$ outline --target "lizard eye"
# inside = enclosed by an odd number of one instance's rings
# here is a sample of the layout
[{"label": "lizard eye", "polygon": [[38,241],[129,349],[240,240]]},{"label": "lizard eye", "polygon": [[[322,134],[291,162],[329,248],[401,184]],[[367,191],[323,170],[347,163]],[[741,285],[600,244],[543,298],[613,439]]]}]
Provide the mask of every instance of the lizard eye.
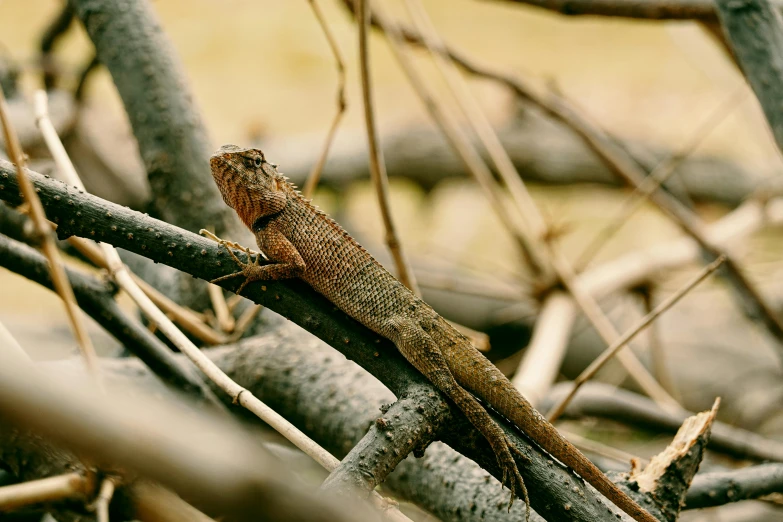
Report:
[{"label": "lizard eye", "polygon": [[256,156],[254,162],[256,167],[261,167],[263,161],[260,157]]}]

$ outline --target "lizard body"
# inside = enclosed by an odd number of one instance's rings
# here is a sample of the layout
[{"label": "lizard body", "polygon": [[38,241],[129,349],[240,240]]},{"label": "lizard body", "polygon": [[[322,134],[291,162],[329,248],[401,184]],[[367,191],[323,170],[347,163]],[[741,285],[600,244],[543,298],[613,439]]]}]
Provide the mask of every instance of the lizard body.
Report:
[{"label": "lizard body", "polygon": [[503,471],[504,483],[516,494],[527,500],[526,490],[512,453],[518,451],[476,397],[513,423],[544,450],[571,468],[612,502],[639,522],[654,522],[658,521],[624,493],[570,443],[520,394],[500,371],[474,348],[470,341],[397,280],[333,220],[310,203],[267,161],[260,150],[226,145],[217,151],[210,159],[213,176],[225,201],[255,234],[258,245],[271,264],[241,263],[235,256],[243,271],[225,277],[241,274],[246,276],[245,284],[252,281],[300,277],[346,313],[378,334],[391,340],[407,360],[442,392],[452,400],[489,442]]}]

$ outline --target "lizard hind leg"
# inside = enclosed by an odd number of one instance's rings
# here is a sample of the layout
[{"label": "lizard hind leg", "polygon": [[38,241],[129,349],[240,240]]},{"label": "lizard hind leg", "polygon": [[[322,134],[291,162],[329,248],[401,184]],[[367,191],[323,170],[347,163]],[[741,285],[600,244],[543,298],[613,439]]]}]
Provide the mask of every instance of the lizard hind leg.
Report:
[{"label": "lizard hind leg", "polygon": [[473,425],[486,438],[493,450],[502,473],[502,484],[508,487],[511,492],[509,510],[516,495],[521,497],[526,504],[526,520],[530,518],[530,504],[527,490],[512,452],[526,459],[508,438],[502,429],[492,418],[487,411],[473,395],[457,383],[440,348],[421,326],[414,321],[406,318],[394,318],[390,323],[391,339],[406,359],[445,395],[455,403]]}]

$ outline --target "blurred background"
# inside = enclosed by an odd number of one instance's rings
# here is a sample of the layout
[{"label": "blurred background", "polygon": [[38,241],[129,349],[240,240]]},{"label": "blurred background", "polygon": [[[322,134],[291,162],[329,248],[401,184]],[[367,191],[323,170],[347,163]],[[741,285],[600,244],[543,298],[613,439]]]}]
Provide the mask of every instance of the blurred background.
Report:
[{"label": "blurred background", "polygon": [[[569,99],[588,119],[632,147],[649,165],[678,152],[692,139],[703,138],[682,164],[695,174],[684,182],[695,209],[708,222],[716,221],[781,173],[780,156],[754,95],[722,47],[696,23],[635,21],[618,18],[568,17],[505,1],[429,0],[423,1],[443,39],[496,69],[524,76],[540,93],[557,92]],[[337,75],[334,59],[306,0],[156,0],[153,5],[182,63],[215,148],[226,143],[261,146],[269,160],[300,184],[314,161],[336,110]],[[420,280],[426,299],[447,317],[489,334],[493,348],[487,355],[509,373],[517,366],[538,308],[533,282],[513,241],[471,179],[464,172],[412,174],[418,165],[398,161],[390,170],[391,204],[398,230]],[[700,286],[660,322],[660,337],[683,405],[693,410],[708,408],[717,394],[725,398],[720,418],[778,439],[783,436],[782,386],[779,363],[768,334],[742,317],[724,282],[714,279]],[[520,128],[520,164],[531,171],[530,190],[567,256],[573,260],[620,209],[631,191],[602,182],[541,183],[542,178],[564,175],[569,179],[600,178],[595,158],[567,131],[519,103],[508,90],[492,81],[469,78],[472,90],[497,129],[512,136]],[[356,172],[347,181],[330,177],[329,167],[366,154],[355,23],[340,1],[320,2],[346,62],[348,108],[315,200],[383,260],[387,259],[375,194],[366,172]],[[99,66],[86,82],[82,103],[70,131],[99,152],[117,176],[94,192],[137,208],[150,193],[121,102],[107,71]],[[63,308],[54,294],[0,268],[0,320],[39,358],[59,358],[74,351]],[[372,73],[378,120],[389,164],[406,136],[436,136],[434,127],[381,36],[371,37]],[[40,86],[39,50],[42,33],[64,4],[53,0],[0,0],[0,53],[7,66],[20,68],[22,97]],[[745,271],[777,306],[782,303],[780,230],[770,227],[745,238],[735,251]],[[649,204],[634,215],[597,256],[592,265],[680,236],[677,226]],[[94,51],[81,26],[76,22],[55,50],[63,87],[73,87]],[[601,343],[582,322],[574,332],[563,375],[573,377],[600,351]],[[621,332],[645,313],[640,295],[629,293],[600,301]],[[693,264],[664,274],[655,282],[656,302],[673,292],[700,268]],[[428,56],[417,50],[416,63],[447,103],[454,105]],[[91,329],[103,354],[120,350],[116,343],[96,326]],[[617,431],[588,423],[580,428],[615,445]],[[668,439],[634,440],[636,453],[651,453]],[[468,283],[500,291],[479,297],[454,287]],[[606,382],[621,384],[625,375],[611,364],[601,375]],[[649,337],[644,333],[636,344],[639,356],[648,361]],[[390,13],[407,18],[399,2],[385,2]],[[42,154],[39,171],[53,168]]]}]

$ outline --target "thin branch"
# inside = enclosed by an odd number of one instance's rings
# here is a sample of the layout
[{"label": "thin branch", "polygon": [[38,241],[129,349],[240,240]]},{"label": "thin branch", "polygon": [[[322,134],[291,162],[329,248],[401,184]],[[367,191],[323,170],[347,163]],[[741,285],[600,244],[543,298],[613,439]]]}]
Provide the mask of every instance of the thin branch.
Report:
[{"label": "thin branch", "polygon": [[[671,395],[679,400],[682,398],[679,395],[672,376],[668,368],[666,355],[664,350],[660,333],[661,328],[659,322],[654,322],[650,325],[648,333],[650,360],[653,374],[661,384]],[[644,286],[640,291],[644,306],[644,312],[646,315],[654,312],[654,301],[653,299],[655,287],[653,284]]]},{"label": "thin branch", "polygon": [[368,33],[370,21],[370,11],[367,4],[370,0],[355,0],[357,4],[357,18],[359,22],[359,48],[363,106],[369,148],[370,170],[372,179],[378,198],[379,206],[385,229],[385,240],[394,260],[397,274],[401,282],[418,296],[420,291],[415,281],[415,277],[405,256],[396,232],[390,208],[388,192],[388,180],[382,150],[380,146],[371,85],[369,56]]},{"label": "thin branch", "polygon": [[[552,246],[550,251],[553,264],[560,276],[563,285],[569,293],[605,343],[609,346],[615,345],[621,335],[601,309],[595,298],[581,287],[568,261],[562,252]],[[653,400],[667,410],[682,410],[681,405],[661,386],[632,352],[628,350],[617,353],[617,359],[628,373]]]},{"label": "thin branch", "polygon": [[662,314],[668,310],[700,283],[719,268],[725,261],[725,257],[721,257],[708,265],[695,277],[682,288],[659,305],[644,317],[632,328],[617,340],[591,363],[574,381],[572,390],[548,415],[549,421],[553,422],[560,417],[568,404],[573,398],[584,383],[588,381],[613,357],[637,335],[658,318]]},{"label": "thin branch", "polygon": [[66,474],[41,479],[8,486],[0,487],[0,513],[17,509],[27,506],[36,504],[62,501],[68,499],[85,501],[96,486],[82,473],[74,472]]},{"label": "thin branch", "polygon": [[222,289],[215,285],[210,284],[208,287],[208,292],[216,318],[218,328],[223,332],[230,333],[235,329],[235,320],[229,311],[225,296]]},{"label": "thin branch", "polygon": [[317,0],[308,0],[314,14],[326,38],[334,58],[338,76],[337,101],[337,111],[331,124],[318,159],[314,165],[303,188],[302,192],[305,198],[312,198],[328,156],[329,151],[340,122],[347,108],[345,92],[346,78],[344,61],[338,45],[318,4]]},{"label": "thin branch", "polygon": [[244,334],[250,326],[254,323],[255,319],[263,308],[262,306],[255,304],[250,305],[252,306],[248,306],[236,321],[236,325],[231,337],[232,342],[241,339]]},{"label": "thin branch", "polygon": [[716,107],[691,135],[690,140],[677,151],[673,153],[659,163],[644,180],[626,199],[620,208],[605,227],[596,234],[592,240],[577,258],[575,265],[575,270],[580,273],[608,242],[630,219],[643,205],[652,193],[657,190],[676,172],[677,168],[730,113],[746,95],[746,90],[743,86]]},{"label": "thin branch", "polygon": [[620,463],[625,467],[628,463],[634,461],[646,466],[648,461],[630,453],[584,437],[576,433],[561,429],[559,431],[574,445],[582,450],[611,459]]},{"label": "thin branch", "polygon": [[80,311],[76,303],[72,288],[69,283],[56,245],[52,237],[52,227],[47,219],[42,205],[32,184],[25,173],[26,160],[8,115],[5,97],[0,88],[0,119],[3,125],[5,140],[8,151],[16,166],[20,189],[30,208],[31,219],[41,240],[42,249],[48,260],[53,283],[63,302],[79,347],[92,376],[98,383],[100,381],[94,348],[88,334]]},{"label": "thin branch", "polygon": [[114,495],[116,484],[116,479],[113,477],[106,477],[102,482],[97,497],[92,506],[96,513],[97,522],[110,522],[109,515],[109,505]]}]

